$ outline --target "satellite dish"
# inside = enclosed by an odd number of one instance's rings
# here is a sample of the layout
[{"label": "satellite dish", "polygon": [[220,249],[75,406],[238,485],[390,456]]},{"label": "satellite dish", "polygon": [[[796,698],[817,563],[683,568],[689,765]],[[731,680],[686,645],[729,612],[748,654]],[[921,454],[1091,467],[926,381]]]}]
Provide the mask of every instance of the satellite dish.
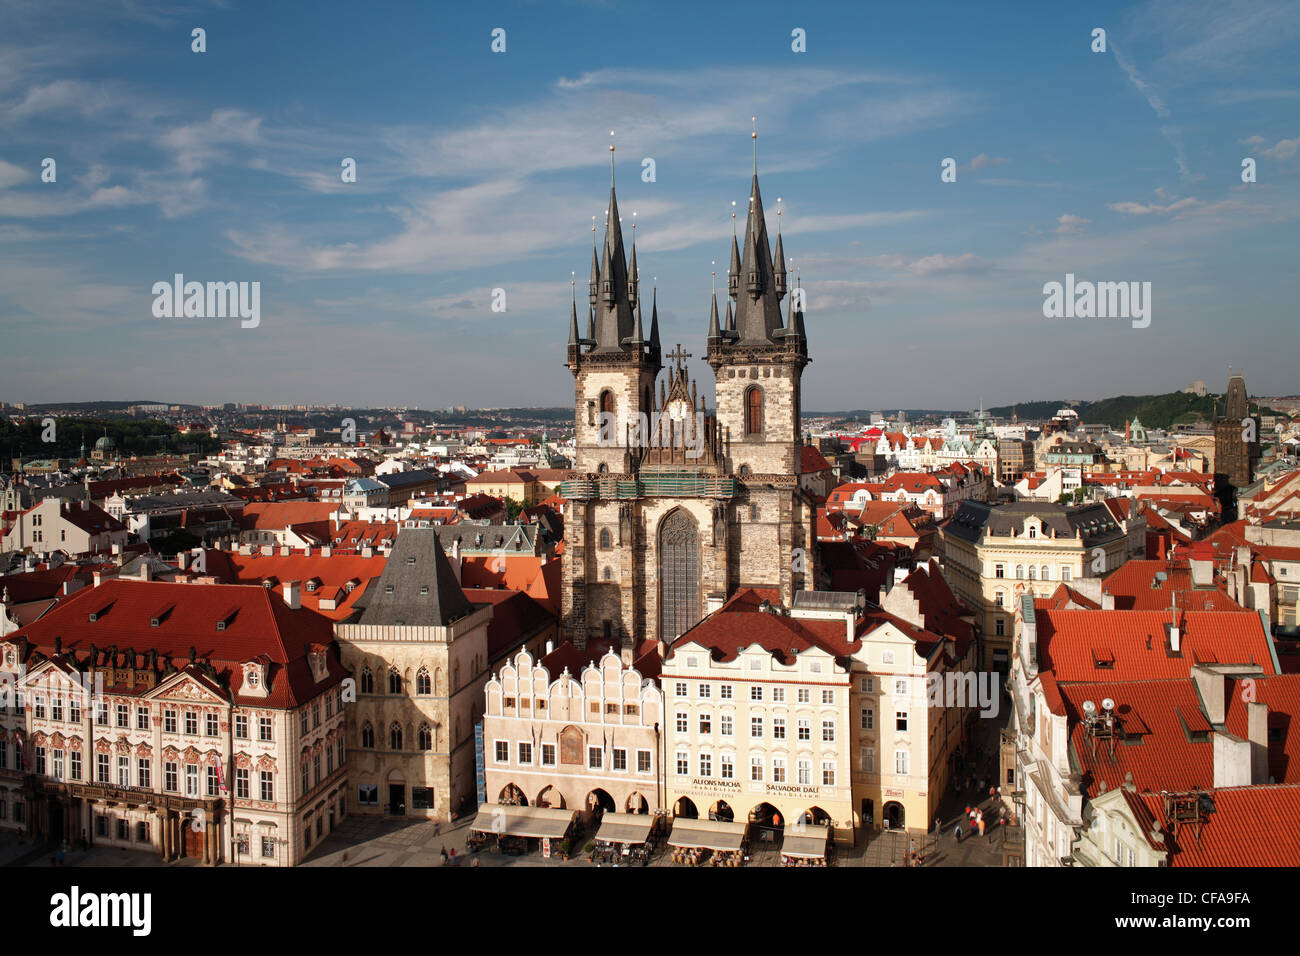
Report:
[{"label": "satellite dish", "polygon": [[1110,698],[1108,697],[1102,700],[1102,707],[1106,710],[1110,711],[1115,709],[1115,702]]},{"label": "satellite dish", "polygon": [[1090,700],[1085,700],[1082,706],[1083,710],[1086,715],[1091,716],[1096,712],[1096,705]]}]

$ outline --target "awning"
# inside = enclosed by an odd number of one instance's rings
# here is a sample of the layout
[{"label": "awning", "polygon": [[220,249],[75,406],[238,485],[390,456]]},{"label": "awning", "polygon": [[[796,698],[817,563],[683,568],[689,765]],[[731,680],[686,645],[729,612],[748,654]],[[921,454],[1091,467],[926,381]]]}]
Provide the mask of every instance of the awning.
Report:
[{"label": "awning", "polygon": [[595,840],[605,842],[627,844],[642,844],[648,841],[655,817],[648,814],[635,814],[606,812],[603,816]]},{"label": "awning", "polygon": [[792,833],[793,827],[787,828],[782,844],[781,854],[785,856],[819,859],[825,857],[829,838],[829,827],[825,825],[814,825],[808,824],[803,827],[803,833]]},{"label": "awning", "polygon": [[718,851],[732,851],[739,850],[744,840],[748,824],[742,823],[677,817],[673,821],[672,831],[668,841],[669,845],[681,848],[706,848]]},{"label": "awning", "polygon": [[470,830],[503,836],[562,839],[571,827],[577,811],[551,808],[500,805],[488,803],[481,805]]}]

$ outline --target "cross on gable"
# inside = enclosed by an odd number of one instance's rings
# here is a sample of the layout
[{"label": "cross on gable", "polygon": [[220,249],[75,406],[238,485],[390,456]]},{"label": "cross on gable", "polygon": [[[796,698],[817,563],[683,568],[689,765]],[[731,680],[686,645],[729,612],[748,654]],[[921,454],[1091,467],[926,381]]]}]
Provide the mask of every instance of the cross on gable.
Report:
[{"label": "cross on gable", "polygon": [[682,365],[683,360],[693,357],[691,353],[684,352],[680,344],[678,344],[672,353],[671,351],[668,356],[671,359],[676,361],[679,367]]}]

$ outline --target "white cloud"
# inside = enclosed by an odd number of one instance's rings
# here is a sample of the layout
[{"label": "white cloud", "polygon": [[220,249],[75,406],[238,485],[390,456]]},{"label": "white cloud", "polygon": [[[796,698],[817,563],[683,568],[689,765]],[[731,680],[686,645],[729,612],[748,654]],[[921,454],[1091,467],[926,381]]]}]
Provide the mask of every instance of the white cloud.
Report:
[{"label": "white cloud", "polygon": [[1262,155],[1278,160],[1287,160],[1295,156],[1300,147],[1300,137],[1292,139],[1283,139],[1272,147],[1260,151]]},{"label": "white cloud", "polygon": [[983,169],[1004,165],[1011,162],[1010,158],[1000,157],[991,157],[984,153],[974,156],[969,165],[963,168],[973,172],[977,172]]},{"label": "white cloud", "polygon": [[1065,213],[1057,218],[1058,227],[1055,231],[1059,234],[1068,234],[1081,232],[1083,225],[1090,224],[1092,220],[1068,213]]},{"label": "white cloud", "polygon": [[19,166],[0,159],[0,189],[4,189],[33,178],[34,173]]}]

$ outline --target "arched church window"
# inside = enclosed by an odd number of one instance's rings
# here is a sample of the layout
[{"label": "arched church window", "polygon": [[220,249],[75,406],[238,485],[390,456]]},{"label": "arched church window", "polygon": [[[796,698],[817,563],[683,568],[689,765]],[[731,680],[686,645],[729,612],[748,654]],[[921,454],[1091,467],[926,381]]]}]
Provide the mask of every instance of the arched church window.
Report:
[{"label": "arched church window", "polygon": [[754,386],[747,389],[745,396],[745,434],[750,435],[757,435],[762,433],[763,427],[763,397],[761,388]]},{"label": "arched church window", "polygon": [[360,693],[373,693],[374,687],[374,680],[373,675],[368,666],[363,668],[360,677]]},{"label": "arched church window", "polygon": [[403,685],[402,677],[396,668],[391,668],[388,677],[388,690],[390,694],[401,694],[403,691]]},{"label": "arched church window", "polygon": [[743,478],[749,477],[752,473],[749,464],[742,464],[739,471],[739,476]]},{"label": "arched church window", "polygon": [[660,639],[670,642],[695,625],[699,619],[699,538],[696,523],[689,513],[676,509],[664,519],[659,532],[660,592]]},{"label": "arched church window", "polygon": [[433,749],[433,745],[431,727],[426,723],[420,726],[419,731],[419,749],[427,751]]},{"label": "arched church window", "polygon": [[609,529],[601,529],[599,536],[599,547],[602,549],[610,549],[612,546],[612,538]]},{"label": "arched church window", "polygon": [[375,735],[373,727],[368,721],[361,727],[361,748],[373,749],[375,745]]},{"label": "arched church window", "polygon": [[432,693],[430,676],[426,668],[421,667],[417,674],[417,693],[424,696]]},{"label": "arched church window", "polygon": [[390,749],[401,751],[403,743],[403,734],[401,726],[397,723],[393,723],[390,728]]}]

